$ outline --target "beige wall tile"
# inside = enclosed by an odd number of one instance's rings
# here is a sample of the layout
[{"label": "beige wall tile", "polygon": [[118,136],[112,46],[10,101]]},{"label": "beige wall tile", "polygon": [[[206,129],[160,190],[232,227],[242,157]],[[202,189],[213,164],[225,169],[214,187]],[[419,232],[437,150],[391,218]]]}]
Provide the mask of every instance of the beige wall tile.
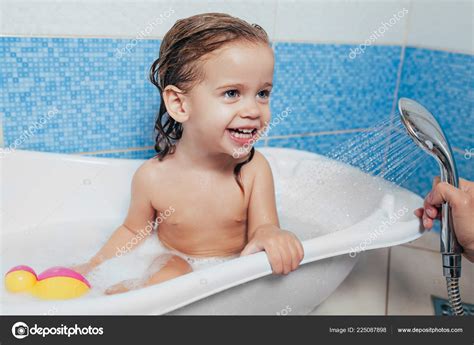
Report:
[{"label": "beige wall tile", "polygon": [[[447,298],[447,292],[445,280],[442,273],[441,262],[441,255],[437,253],[403,246],[393,247],[391,253],[389,283],[388,306],[388,315],[434,315],[434,311],[431,299],[431,295],[444,298]],[[466,260],[463,260],[463,265],[461,283],[461,295],[463,302],[473,304],[474,302],[474,265]]]},{"label": "beige wall tile", "polygon": [[405,244],[404,246],[415,248],[424,249],[433,251],[438,252],[440,251],[440,244],[439,233],[437,233],[433,231],[428,231],[430,232],[426,232],[423,236],[416,240],[412,242]]}]

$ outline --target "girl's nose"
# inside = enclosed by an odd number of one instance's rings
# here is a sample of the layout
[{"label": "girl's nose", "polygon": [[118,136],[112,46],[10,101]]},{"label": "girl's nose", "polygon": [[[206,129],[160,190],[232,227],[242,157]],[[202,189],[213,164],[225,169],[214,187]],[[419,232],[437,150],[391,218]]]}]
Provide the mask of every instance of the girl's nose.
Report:
[{"label": "girl's nose", "polygon": [[248,103],[247,101],[246,107],[240,112],[240,116],[244,118],[256,118],[260,117],[261,112],[258,105],[256,101],[249,101]]}]

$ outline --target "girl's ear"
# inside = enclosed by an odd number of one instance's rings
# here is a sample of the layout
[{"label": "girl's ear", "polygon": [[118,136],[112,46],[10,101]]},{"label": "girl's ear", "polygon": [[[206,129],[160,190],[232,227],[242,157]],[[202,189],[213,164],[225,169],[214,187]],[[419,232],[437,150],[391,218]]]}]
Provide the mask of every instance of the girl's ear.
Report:
[{"label": "girl's ear", "polygon": [[176,121],[182,123],[188,120],[189,116],[189,112],[187,111],[185,106],[186,96],[182,90],[177,87],[173,85],[169,85],[164,88],[162,95],[168,114]]}]

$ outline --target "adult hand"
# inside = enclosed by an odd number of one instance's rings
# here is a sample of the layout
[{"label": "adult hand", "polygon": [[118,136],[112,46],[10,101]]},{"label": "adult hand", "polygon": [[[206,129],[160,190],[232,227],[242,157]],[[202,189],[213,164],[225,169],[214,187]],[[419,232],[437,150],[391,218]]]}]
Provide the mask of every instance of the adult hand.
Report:
[{"label": "adult hand", "polygon": [[454,229],[458,242],[464,249],[464,255],[469,261],[474,262],[474,183],[461,178],[459,181],[459,189],[445,182],[440,182],[440,177],[434,179],[432,190],[426,197],[424,203],[424,207],[418,209],[414,212],[423,222],[423,226],[427,229],[432,229],[435,219],[441,219],[441,213],[439,208],[441,204],[446,202],[451,206]]}]

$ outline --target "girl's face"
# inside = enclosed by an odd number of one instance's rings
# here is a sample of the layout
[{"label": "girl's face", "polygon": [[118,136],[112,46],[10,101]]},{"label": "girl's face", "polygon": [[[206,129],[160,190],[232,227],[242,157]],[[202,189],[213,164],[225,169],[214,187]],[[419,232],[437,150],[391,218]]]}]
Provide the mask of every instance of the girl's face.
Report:
[{"label": "girl's face", "polygon": [[263,44],[251,44],[239,42],[229,44],[211,53],[203,63],[204,78],[202,82],[192,88],[189,94],[188,110],[190,114],[189,120],[184,123],[184,132],[200,147],[213,153],[225,153],[231,155],[236,159],[244,157],[249,154],[252,145],[263,133],[271,118],[269,101],[273,78],[274,58],[272,48]]}]

